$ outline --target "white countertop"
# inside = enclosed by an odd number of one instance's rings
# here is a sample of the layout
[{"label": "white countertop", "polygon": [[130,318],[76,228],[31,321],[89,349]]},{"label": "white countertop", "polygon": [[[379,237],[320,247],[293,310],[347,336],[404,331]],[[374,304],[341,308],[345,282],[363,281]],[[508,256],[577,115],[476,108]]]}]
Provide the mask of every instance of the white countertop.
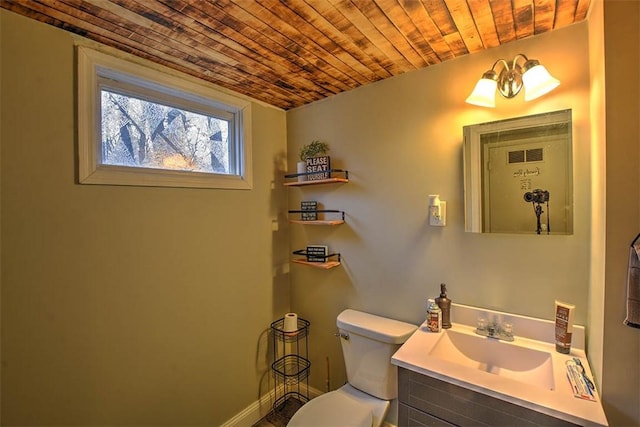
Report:
[{"label": "white countertop", "polygon": [[[576,357],[580,359],[588,377],[593,378],[584,350],[578,347],[571,350],[571,354],[562,354],[555,351],[555,343],[525,338],[518,336],[518,316],[503,314],[509,317],[509,321],[513,322],[515,340],[511,343],[507,342],[503,344],[519,346],[550,353],[552,362],[554,385],[553,389],[544,388],[452,362],[441,357],[431,356],[430,353],[438,341],[449,330],[439,333],[429,332],[424,323],[392,357],[392,363],[397,366],[512,403],[577,424],[587,426],[608,426],[598,393],[594,390],[595,402],[574,397],[572,390],[566,375],[566,361]],[[460,333],[475,335],[475,326],[453,323],[451,330]],[[461,305],[458,310],[468,310],[473,308]],[[549,321],[542,320],[541,327],[546,328]],[[534,323],[536,319],[526,318],[525,322]],[[452,320],[456,320],[454,308],[452,312]],[[492,339],[477,336],[481,339]]]}]

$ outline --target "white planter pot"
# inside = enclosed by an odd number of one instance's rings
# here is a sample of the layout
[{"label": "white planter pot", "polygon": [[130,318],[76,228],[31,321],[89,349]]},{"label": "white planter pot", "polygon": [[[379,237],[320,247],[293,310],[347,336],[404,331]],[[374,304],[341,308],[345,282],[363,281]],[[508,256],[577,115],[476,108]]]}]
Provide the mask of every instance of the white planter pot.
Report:
[{"label": "white planter pot", "polygon": [[[302,161],[298,161],[300,162],[297,162],[297,173],[305,173],[306,171],[306,162]],[[305,181],[307,180],[307,176],[306,175],[302,175],[297,177],[298,181]]]}]

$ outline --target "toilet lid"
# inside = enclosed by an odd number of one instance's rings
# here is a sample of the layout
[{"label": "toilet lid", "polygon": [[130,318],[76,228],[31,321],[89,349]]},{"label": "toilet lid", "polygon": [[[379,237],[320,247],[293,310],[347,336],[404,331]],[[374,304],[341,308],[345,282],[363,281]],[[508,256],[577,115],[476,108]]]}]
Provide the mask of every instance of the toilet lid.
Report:
[{"label": "toilet lid", "polygon": [[325,427],[330,426],[353,427],[371,427],[373,420],[371,408],[342,393],[330,392],[315,398],[304,405],[296,412],[287,425],[287,427]]}]

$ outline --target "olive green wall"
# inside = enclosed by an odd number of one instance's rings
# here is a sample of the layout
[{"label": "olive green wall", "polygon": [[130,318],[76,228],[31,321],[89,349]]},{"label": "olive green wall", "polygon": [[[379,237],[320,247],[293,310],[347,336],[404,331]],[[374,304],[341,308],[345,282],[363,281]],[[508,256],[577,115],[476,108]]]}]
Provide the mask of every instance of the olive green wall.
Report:
[{"label": "olive green wall", "polygon": [[[297,206],[301,199],[317,200],[330,209],[344,209],[347,214],[346,224],[328,230],[317,227],[291,226],[292,249],[303,247],[308,243],[325,244],[343,255],[343,266],[326,272],[295,265],[291,269],[292,309],[312,322],[312,385],[325,390],[327,357],[331,366],[331,388],[339,387],[345,379],[339,343],[331,334],[335,329],[335,317],[346,306],[418,324],[425,319],[426,298],[438,296],[440,283],[447,283],[452,301],[549,319],[553,318],[555,298],[576,304],[576,323],[586,324],[588,308],[590,239],[590,147],[589,72],[588,31],[585,22],[566,28],[457,59],[347,92],[287,113],[290,169],[294,167],[298,146],[318,138],[331,144],[332,164],[349,169],[350,182],[339,186],[290,189],[290,206]],[[574,164],[574,235],[539,235],[477,234],[464,232],[462,127],[466,125],[568,108],[572,109]],[[552,94],[526,104],[521,95],[511,100],[498,97],[496,109],[477,108],[464,102],[479,77],[499,58],[511,59],[519,52],[540,60],[562,84]],[[427,195],[438,194],[447,204],[447,226],[442,228],[427,225]]]},{"label": "olive green wall", "polygon": [[261,393],[268,391],[266,330],[271,322],[289,310],[288,281],[279,265],[287,262],[288,241],[286,227],[274,233],[271,223],[285,207],[285,194],[281,184],[286,148],[285,112],[255,102],[252,107],[254,187],[251,191],[77,185],[76,181],[74,88],[74,37],[71,33],[1,10],[2,166],[2,425],[220,425],[255,401]]}]

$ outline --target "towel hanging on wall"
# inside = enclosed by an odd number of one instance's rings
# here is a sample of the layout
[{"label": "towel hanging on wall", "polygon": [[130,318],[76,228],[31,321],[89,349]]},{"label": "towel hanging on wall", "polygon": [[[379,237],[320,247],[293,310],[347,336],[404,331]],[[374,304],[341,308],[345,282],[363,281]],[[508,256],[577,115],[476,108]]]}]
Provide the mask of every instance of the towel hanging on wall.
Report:
[{"label": "towel hanging on wall", "polygon": [[627,281],[627,310],[626,317],[624,321],[625,325],[636,328],[640,328],[640,234],[638,234],[631,244],[629,251],[629,255]]}]

